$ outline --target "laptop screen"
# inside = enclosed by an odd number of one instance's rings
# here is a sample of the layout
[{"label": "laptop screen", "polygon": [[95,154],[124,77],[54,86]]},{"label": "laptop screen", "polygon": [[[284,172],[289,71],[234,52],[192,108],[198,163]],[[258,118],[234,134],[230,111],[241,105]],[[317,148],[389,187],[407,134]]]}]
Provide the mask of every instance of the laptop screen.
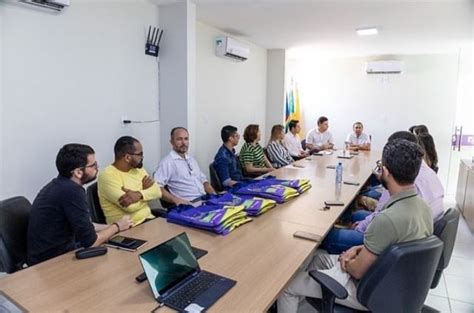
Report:
[{"label": "laptop screen", "polygon": [[139,257],[154,295],[157,298],[191,274],[200,268],[192,251],[190,243],[186,233],[183,233],[139,255]]}]

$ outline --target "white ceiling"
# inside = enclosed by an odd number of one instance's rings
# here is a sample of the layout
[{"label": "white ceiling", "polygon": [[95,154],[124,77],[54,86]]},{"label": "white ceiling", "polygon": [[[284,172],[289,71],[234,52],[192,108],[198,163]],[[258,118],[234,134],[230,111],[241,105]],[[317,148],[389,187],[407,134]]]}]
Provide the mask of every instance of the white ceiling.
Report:
[{"label": "white ceiling", "polygon": [[[337,0],[331,1],[307,0],[192,0],[196,3],[198,20],[266,48],[273,49],[281,48],[288,49],[290,57],[297,57],[307,54],[354,55],[403,54],[436,53],[455,52],[462,46],[472,42],[471,31],[473,18],[470,7],[474,0],[403,1],[389,0],[368,1],[352,0]],[[360,37],[356,35],[355,28],[377,26],[380,34],[372,37]]]}]

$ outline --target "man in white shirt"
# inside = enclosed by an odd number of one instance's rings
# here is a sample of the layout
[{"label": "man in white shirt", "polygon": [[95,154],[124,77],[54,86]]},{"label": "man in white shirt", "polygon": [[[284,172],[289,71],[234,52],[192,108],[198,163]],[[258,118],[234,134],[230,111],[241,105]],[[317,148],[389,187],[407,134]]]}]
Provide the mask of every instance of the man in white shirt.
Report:
[{"label": "man in white shirt", "polygon": [[177,205],[182,204],[190,204],[192,200],[199,198],[206,194],[214,194],[215,192],[205,176],[200,169],[196,159],[187,154],[189,146],[189,135],[187,129],[182,127],[177,127],[172,129],[170,136],[170,143],[173,149],[166,157],[161,160],[154,174],[154,179],[161,186],[162,198],[166,201]]},{"label": "man in white shirt", "polygon": [[324,116],[320,116],[317,122],[317,127],[313,129],[307,134],[306,141],[306,148],[313,152],[332,149],[334,146],[334,142],[332,134],[328,130],[329,126],[328,125],[328,118]]},{"label": "man in white shirt", "polygon": [[363,132],[363,125],[361,122],[357,122],[353,124],[353,133],[350,133],[347,137],[347,138],[345,142],[348,146],[348,149],[355,150],[370,150],[371,146],[371,141],[369,135]]},{"label": "man in white shirt", "polygon": [[301,128],[298,120],[291,120],[288,125],[288,131],[285,135],[284,139],[284,143],[290,154],[294,159],[300,159],[305,157],[309,155],[305,150],[303,150],[300,138],[298,134],[300,132]]}]

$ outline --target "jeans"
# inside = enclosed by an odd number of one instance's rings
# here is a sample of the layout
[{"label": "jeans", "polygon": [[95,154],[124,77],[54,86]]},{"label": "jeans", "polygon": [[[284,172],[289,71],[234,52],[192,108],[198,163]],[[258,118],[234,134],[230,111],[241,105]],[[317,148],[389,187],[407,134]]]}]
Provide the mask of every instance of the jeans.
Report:
[{"label": "jeans", "polygon": [[[363,244],[363,233],[356,230],[343,228],[332,228],[322,243],[322,248],[328,251],[329,254],[340,254],[344,251],[354,246]],[[353,215],[351,217],[352,222],[356,222],[365,219],[366,216],[371,214],[371,212],[363,210],[359,210],[351,214]]]},{"label": "jeans", "polygon": [[378,190],[382,187],[379,185],[375,185],[377,186],[371,186],[361,191],[360,194],[362,196],[366,196],[376,200],[379,200],[381,196],[382,193]]}]

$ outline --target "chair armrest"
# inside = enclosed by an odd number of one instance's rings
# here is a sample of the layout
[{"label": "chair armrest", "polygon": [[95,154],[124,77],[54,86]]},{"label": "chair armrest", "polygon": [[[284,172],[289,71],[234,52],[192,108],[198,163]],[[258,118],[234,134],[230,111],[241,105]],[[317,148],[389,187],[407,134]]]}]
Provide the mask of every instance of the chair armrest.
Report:
[{"label": "chair armrest", "polygon": [[348,293],[346,289],[341,284],[331,277],[317,270],[309,271],[309,275],[320,284],[324,294],[324,289],[325,289],[330,292],[329,293],[333,295],[337,298],[340,299],[344,299],[348,297]]}]

